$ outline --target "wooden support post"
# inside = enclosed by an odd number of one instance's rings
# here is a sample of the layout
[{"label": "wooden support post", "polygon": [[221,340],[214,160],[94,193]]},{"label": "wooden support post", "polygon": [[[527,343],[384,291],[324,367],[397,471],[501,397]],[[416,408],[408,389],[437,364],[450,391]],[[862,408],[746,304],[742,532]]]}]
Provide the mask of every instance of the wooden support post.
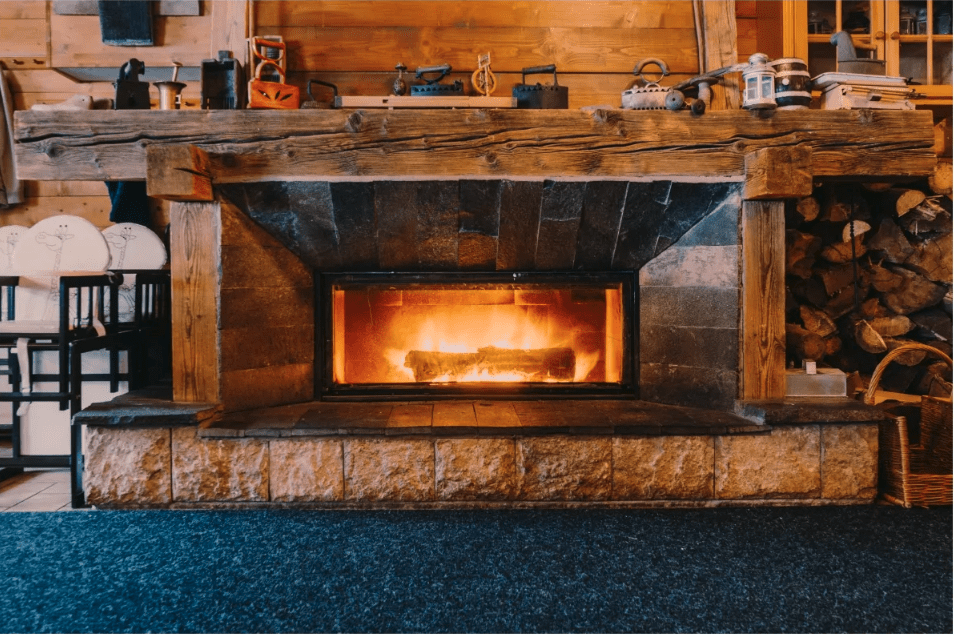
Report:
[{"label": "wooden support post", "polygon": [[812,171],[812,149],[805,145],[762,148],[746,154],[744,159],[745,179],[743,198],[747,200],[801,198],[812,195],[813,178]]},{"label": "wooden support post", "polygon": [[170,211],[170,253],[172,285],[173,400],[179,402],[219,403],[221,367],[219,337],[221,282],[221,208],[219,203],[193,203],[173,202]]},{"label": "wooden support post", "polygon": [[174,201],[213,201],[211,171],[209,156],[205,151],[191,144],[176,144],[174,145],[149,145],[146,149],[146,165],[147,194],[151,197]]},{"label": "wooden support post", "polygon": [[[728,2],[712,0],[701,0],[702,10],[705,71],[711,71],[738,63],[737,32],[735,2]],[[736,110],[740,108],[740,95],[737,74],[726,74],[719,85],[713,87],[711,110]]]},{"label": "wooden support post", "polygon": [[740,398],[749,400],[783,398],[785,394],[785,346],[786,340],[784,308],[785,298],[785,239],[784,203],[780,201],[744,201],[742,212],[742,312],[741,375]]}]

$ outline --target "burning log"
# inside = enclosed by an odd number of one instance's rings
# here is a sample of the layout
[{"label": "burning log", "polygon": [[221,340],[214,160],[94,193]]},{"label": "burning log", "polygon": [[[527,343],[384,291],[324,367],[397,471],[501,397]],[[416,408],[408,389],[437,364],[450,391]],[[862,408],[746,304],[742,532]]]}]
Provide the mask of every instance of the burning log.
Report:
[{"label": "burning log", "polygon": [[565,381],[572,381],[575,375],[576,357],[574,351],[569,348],[553,348],[528,350],[506,349],[491,346],[478,349],[476,353],[461,353],[426,351],[408,351],[405,360],[405,367],[412,369],[416,381],[421,382],[433,381],[438,378],[446,377],[453,381],[458,381],[469,374],[486,372],[491,374],[508,373],[526,374],[529,380],[555,379]]}]

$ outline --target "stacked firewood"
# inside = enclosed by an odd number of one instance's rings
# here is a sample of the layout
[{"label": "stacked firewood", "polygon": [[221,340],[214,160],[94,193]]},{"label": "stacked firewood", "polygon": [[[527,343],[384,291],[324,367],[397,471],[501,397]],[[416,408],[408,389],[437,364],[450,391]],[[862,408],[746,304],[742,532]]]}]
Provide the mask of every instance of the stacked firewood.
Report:
[{"label": "stacked firewood", "polygon": [[[951,355],[952,237],[951,163],[940,163],[933,177],[922,182],[898,184],[827,184],[816,187],[812,196],[790,203],[786,215],[786,305],[787,357],[790,365],[800,365],[804,359],[846,371],[855,387],[863,390],[884,353],[912,341],[931,345]],[[879,386],[890,392],[950,396],[951,374],[945,364],[916,350],[901,356],[886,371]]]}]

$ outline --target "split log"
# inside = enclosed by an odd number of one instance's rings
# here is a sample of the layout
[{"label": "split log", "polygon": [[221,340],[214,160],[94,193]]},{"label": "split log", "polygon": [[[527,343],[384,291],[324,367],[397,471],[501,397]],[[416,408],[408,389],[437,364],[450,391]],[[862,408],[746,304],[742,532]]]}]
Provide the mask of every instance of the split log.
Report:
[{"label": "split log", "polygon": [[800,301],[809,303],[815,307],[822,308],[826,306],[828,302],[828,294],[825,286],[822,281],[815,277],[803,280],[798,280],[792,284],[790,288],[794,297]]},{"label": "split log", "polygon": [[926,194],[920,190],[910,189],[891,189],[886,194],[894,198],[895,204],[895,209],[897,216],[902,217],[919,205],[925,200]]},{"label": "split log", "polygon": [[852,240],[852,236],[857,237],[867,232],[871,229],[871,225],[864,221],[859,220],[855,220],[847,223],[842,232],[842,238],[843,242],[848,243]]},{"label": "split log", "polygon": [[820,337],[825,338],[837,332],[837,327],[833,320],[822,310],[815,309],[807,305],[800,306],[800,316],[805,329],[820,336]]},{"label": "split log", "polygon": [[837,319],[848,314],[855,310],[856,297],[859,303],[868,296],[869,288],[868,284],[864,280],[860,280],[857,295],[853,284],[842,289],[829,299],[828,303],[824,307],[824,311],[833,319]]},{"label": "split log", "polygon": [[475,353],[457,353],[426,351],[408,351],[405,360],[405,367],[412,369],[416,381],[421,382],[432,381],[441,377],[448,377],[450,381],[458,381],[463,377],[474,372],[506,373],[513,372],[529,375],[531,381],[547,378],[568,381],[572,381],[575,375],[576,358],[571,348],[552,348],[527,350],[486,347],[480,349]]},{"label": "split log", "polygon": [[929,280],[942,283],[950,283],[954,274],[954,266],[952,266],[952,253],[954,253],[954,242],[952,242],[952,234],[946,234],[939,237],[928,239],[916,245],[913,252],[904,264],[922,275]]},{"label": "split log", "polygon": [[[925,351],[917,349],[912,349],[901,354],[894,358],[893,362],[905,366],[915,366],[921,363],[927,355]],[[884,341],[889,351],[914,342],[911,340],[886,337]]]},{"label": "split log", "polygon": [[876,354],[886,352],[888,349],[886,342],[872,327],[870,323],[865,320],[858,320],[853,325],[854,339],[862,349],[867,352]]},{"label": "split log", "polygon": [[877,232],[869,238],[867,245],[869,249],[880,252],[886,261],[898,264],[902,263],[916,250],[911,244],[906,235],[891,218],[884,218],[880,224]]},{"label": "split log", "polygon": [[836,354],[842,350],[843,342],[841,338],[836,334],[834,334],[824,338],[826,349],[826,356],[831,356]]},{"label": "split log", "polygon": [[940,308],[931,308],[924,311],[911,314],[909,317],[926,339],[938,339],[948,341],[952,341],[952,317]]},{"label": "split log", "polygon": [[859,258],[867,252],[867,248],[863,242],[864,235],[855,236],[854,245],[854,249],[852,246],[852,241],[837,243],[829,245],[820,250],[819,254],[822,259],[835,264],[840,264],[849,262],[853,259]]},{"label": "split log", "polygon": [[848,221],[851,216],[852,209],[850,205],[839,198],[838,194],[834,188],[829,188],[826,193],[821,206],[821,210],[818,218],[821,220],[837,223]]},{"label": "split log", "polygon": [[868,319],[884,317],[888,317],[890,314],[888,310],[881,304],[878,298],[871,298],[862,303],[860,310],[861,317]]},{"label": "split log", "polygon": [[817,254],[822,245],[822,239],[814,235],[794,230],[786,230],[786,273],[803,278],[810,278]]},{"label": "split log", "polygon": [[952,164],[948,162],[943,162],[939,161],[936,166],[933,175],[929,176],[928,183],[931,190],[934,194],[946,195],[950,196],[952,193],[952,180],[954,180],[952,176]]},{"label": "split log", "polygon": [[786,347],[789,354],[797,360],[804,360],[819,361],[827,354],[827,347],[823,338],[816,334],[796,324],[786,324]]},{"label": "split log", "polygon": [[809,196],[799,199],[796,205],[796,212],[801,216],[803,220],[808,222],[813,221],[820,215],[820,205],[817,199],[812,196]]},{"label": "split log", "polygon": [[[855,279],[855,267],[851,264],[847,264],[839,266],[827,268],[818,272],[819,277],[824,286],[826,293],[831,296],[848,286],[853,284]],[[859,280],[862,276],[860,270],[858,273]]]},{"label": "split log", "polygon": [[869,322],[871,326],[877,333],[883,337],[895,337],[906,334],[915,328],[914,322],[906,316],[901,315],[897,316],[889,316],[873,318]]},{"label": "split log", "polygon": [[892,267],[892,278],[895,282],[889,290],[883,291],[881,300],[888,309],[899,315],[907,315],[930,307],[939,303],[947,291],[945,286],[936,284],[918,273],[899,267]]}]

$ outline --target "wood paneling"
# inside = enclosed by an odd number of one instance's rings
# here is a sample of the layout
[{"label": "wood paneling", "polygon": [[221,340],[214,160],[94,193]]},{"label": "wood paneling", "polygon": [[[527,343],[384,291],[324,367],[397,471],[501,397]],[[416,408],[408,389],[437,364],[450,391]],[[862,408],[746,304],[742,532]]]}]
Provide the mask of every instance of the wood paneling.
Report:
[{"label": "wood paneling", "polygon": [[47,2],[44,0],[19,0],[15,2],[5,1],[0,3],[0,19],[22,20],[33,19],[45,20],[47,16],[47,12],[46,8]]},{"label": "wood paneling", "polygon": [[371,7],[361,2],[320,2],[295,0],[255,2],[255,22],[259,30],[293,24],[312,24],[320,26],[357,27],[392,26],[419,27],[511,27],[515,25],[530,27],[564,26],[626,28],[683,28],[693,22],[691,3],[680,0],[667,2],[638,0],[624,1],[509,2],[495,1],[463,2],[403,1],[377,2]]},{"label": "wood paneling", "polygon": [[45,19],[6,19],[0,18],[0,57],[10,57],[47,58],[47,24]]}]

